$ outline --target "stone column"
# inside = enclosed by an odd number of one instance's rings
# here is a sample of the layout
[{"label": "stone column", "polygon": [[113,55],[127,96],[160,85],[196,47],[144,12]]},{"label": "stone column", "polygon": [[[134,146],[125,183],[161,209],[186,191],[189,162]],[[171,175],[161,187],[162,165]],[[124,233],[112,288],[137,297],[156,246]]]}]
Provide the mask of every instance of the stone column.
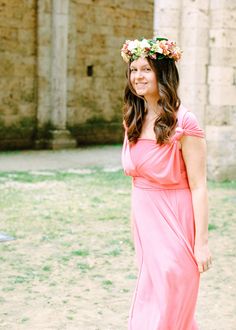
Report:
[{"label": "stone column", "polygon": [[178,43],[179,43],[180,35],[180,31],[179,26],[180,28],[181,10],[181,0],[155,0],[154,3],[154,36],[160,35],[161,36],[165,36],[176,41]]},{"label": "stone column", "polygon": [[210,36],[210,60],[208,74],[209,95],[207,108],[206,125],[209,160],[208,158],[208,178],[219,181],[226,180],[236,180],[236,4],[235,0],[221,1],[217,1],[211,0],[211,9],[210,13],[211,17]]},{"label": "stone column", "polygon": [[209,57],[209,0],[200,1],[182,0],[182,13],[180,30],[181,32],[180,41],[180,45],[183,51],[183,55],[179,65],[180,67],[180,96],[183,103],[188,109],[196,114],[198,119],[203,127],[205,123],[205,108],[207,101],[208,86],[207,85],[207,68]]},{"label": "stone column", "polygon": [[67,119],[67,60],[68,38],[68,12],[69,0],[38,0],[38,133],[38,139],[36,143],[36,147],[46,147],[54,149],[76,147],[76,141],[71,137],[70,132],[66,129]]}]

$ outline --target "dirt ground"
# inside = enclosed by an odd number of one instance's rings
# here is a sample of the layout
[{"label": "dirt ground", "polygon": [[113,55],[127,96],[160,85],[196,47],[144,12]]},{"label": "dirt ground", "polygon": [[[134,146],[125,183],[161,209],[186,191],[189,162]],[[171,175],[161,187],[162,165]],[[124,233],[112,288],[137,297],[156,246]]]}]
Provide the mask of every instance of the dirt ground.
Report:
[{"label": "dirt ground", "polygon": [[[102,161],[99,168],[92,166],[84,168],[70,164],[67,169],[33,169],[23,172],[6,169],[0,173],[0,231],[15,236],[15,241],[0,243],[0,329],[7,330],[125,330],[127,326],[127,316],[135,284],[137,272],[130,232],[129,218],[130,196],[130,179],[124,176],[117,161],[104,168]],[[236,183],[209,183],[210,211],[210,244],[214,259],[213,268],[202,276],[196,316],[201,330],[236,330],[236,315],[235,311],[236,293],[235,237],[236,229],[235,221]]]}]

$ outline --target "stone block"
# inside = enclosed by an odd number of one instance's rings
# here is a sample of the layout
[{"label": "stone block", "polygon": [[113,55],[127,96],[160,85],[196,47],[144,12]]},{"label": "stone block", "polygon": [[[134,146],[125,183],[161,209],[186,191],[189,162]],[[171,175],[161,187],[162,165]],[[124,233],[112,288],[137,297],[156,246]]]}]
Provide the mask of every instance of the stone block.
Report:
[{"label": "stone block", "polygon": [[208,84],[221,85],[232,85],[234,82],[234,68],[225,66],[211,66],[211,64],[208,68]]},{"label": "stone block", "polygon": [[200,47],[194,46],[196,47],[182,47],[183,52],[181,60],[179,63],[184,65],[185,64],[191,64],[195,65],[198,64],[199,66],[203,66],[208,64],[209,60],[209,48],[204,47]]},{"label": "stone block", "polygon": [[206,83],[207,72],[207,68],[206,65],[201,65],[201,64],[197,62],[197,58],[195,63],[188,63],[187,59],[185,62],[186,63],[187,61],[187,64],[182,64],[180,61],[180,77],[184,84],[202,84]]},{"label": "stone block", "polygon": [[208,10],[204,10],[198,7],[192,7],[184,6],[182,11],[181,20],[181,26],[184,28],[195,28],[199,26],[199,27],[204,28],[204,29],[209,27],[209,15]]},{"label": "stone block", "polygon": [[50,57],[46,56],[42,57],[38,57],[37,60],[37,73],[38,77],[39,77],[48,81],[50,80],[48,73],[50,69],[51,65],[51,61]]},{"label": "stone block", "polygon": [[210,9],[225,9],[225,8],[229,10],[235,10],[236,8],[236,4],[235,0],[211,0],[210,3]]},{"label": "stone block", "polygon": [[1,63],[0,68],[0,77],[5,77],[14,76],[15,68],[15,64],[14,60],[10,55],[9,58],[8,58],[3,55],[2,57],[0,52],[0,59]]},{"label": "stone block", "polygon": [[18,39],[19,43],[36,44],[36,40],[35,29],[18,29]]},{"label": "stone block", "polygon": [[51,56],[51,48],[49,44],[47,44],[43,45],[45,44],[41,45],[37,48],[37,54],[39,58],[39,59],[44,61],[44,59],[49,58],[50,60]]},{"label": "stone block", "polygon": [[224,28],[227,29],[236,29],[236,10],[230,10],[227,8],[223,8],[219,9],[211,10],[210,14],[211,28],[214,29]]},{"label": "stone block", "polygon": [[26,11],[23,15],[22,20],[20,27],[24,29],[35,29],[36,27],[36,8],[34,8],[32,9],[30,11],[30,9]]},{"label": "stone block", "polygon": [[178,29],[180,24],[180,14],[179,9],[171,9],[157,8],[155,13],[154,14],[156,22],[155,23],[155,28],[161,27],[159,28],[163,29],[168,28],[173,28]]},{"label": "stone block", "polygon": [[0,45],[0,52],[15,53],[19,52],[18,51],[18,46],[19,46],[17,42],[14,40],[10,39],[6,40],[8,39],[2,39]]},{"label": "stone block", "polygon": [[226,125],[230,125],[231,122],[230,117],[231,106],[223,106],[211,105],[207,105],[206,108],[206,125],[221,126]]},{"label": "stone block", "polygon": [[[140,0],[133,0],[129,2],[132,2],[133,4],[133,11],[137,11],[135,12],[140,13],[147,12],[152,13],[154,8],[154,0],[148,0],[144,1]],[[107,5],[107,0],[103,0],[105,5]],[[116,0],[116,3],[119,4],[119,0]]]},{"label": "stone block", "polygon": [[235,66],[235,65],[236,59],[235,61],[236,55],[236,47],[211,47],[210,50],[210,64],[213,66]]},{"label": "stone block", "polygon": [[77,138],[78,145],[99,144],[118,143],[122,143],[123,139],[123,129],[121,124],[122,120],[120,119],[118,123],[116,122],[110,122],[90,123],[86,123],[75,126],[70,128],[73,134]]},{"label": "stone block", "polygon": [[222,28],[218,29],[214,28],[216,29],[210,29],[209,32],[209,43],[210,47],[218,47],[222,48],[226,47],[228,48],[235,47],[236,41],[236,36],[235,29],[228,29]]},{"label": "stone block", "polygon": [[181,99],[183,99],[183,101],[189,104],[194,104],[192,103],[201,104],[206,104],[207,96],[208,92],[208,88],[206,84],[185,84],[185,82],[183,81],[181,81],[180,86],[180,91]]},{"label": "stone block", "polygon": [[17,77],[21,76],[22,77],[34,77],[35,80],[36,70],[36,58],[32,57],[24,57],[19,60],[15,62],[14,69],[14,76]]},{"label": "stone block", "polygon": [[69,0],[52,0],[52,9],[55,14],[61,14],[68,15],[69,4]]},{"label": "stone block", "polygon": [[18,29],[14,27],[0,27],[0,36],[1,40],[6,40],[17,41],[18,33]]},{"label": "stone block", "polygon": [[236,161],[235,157],[236,151],[236,134],[234,126],[207,126],[206,130],[207,134],[208,156],[208,175],[209,179],[220,181],[227,180],[234,180],[236,177]]},{"label": "stone block", "polygon": [[[48,139],[47,143],[47,147],[50,149],[56,150],[61,149],[75,148],[77,144],[76,140],[74,139],[68,130],[54,130],[50,132],[51,134],[51,138]],[[41,141],[37,141],[38,146],[40,142]]]},{"label": "stone block", "polygon": [[37,106],[37,126],[38,128],[42,127],[49,122],[50,122],[50,118],[51,106],[50,104],[46,104],[41,102],[39,102]]},{"label": "stone block", "polygon": [[182,3],[182,7],[185,8],[189,7],[190,8],[195,8],[199,9],[203,11],[207,11],[209,7],[209,4],[211,0],[183,0]]},{"label": "stone block", "polygon": [[229,121],[231,124],[232,125],[236,126],[236,105],[232,106],[231,105],[229,112]]},{"label": "stone block", "polygon": [[[216,141],[222,145],[222,142],[226,142],[229,141],[234,142],[236,138],[236,131],[234,126],[233,125],[221,126],[208,125],[207,127],[206,125],[207,140],[210,141]],[[224,152],[224,150],[219,150],[219,152]],[[227,142],[225,147],[226,149],[227,147]],[[232,146],[229,146],[229,150],[231,147]],[[236,149],[236,145],[235,143],[235,147]]]},{"label": "stone block", "polygon": [[42,13],[46,13],[50,14],[52,11],[52,0],[39,0],[41,1],[37,1],[37,8],[38,12]]},{"label": "stone block", "polygon": [[208,30],[207,28],[200,28],[202,27],[196,28],[187,28],[183,27],[182,30],[181,38],[181,42],[182,48],[193,47],[205,47],[205,48],[209,47],[209,43]]},{"label": "stone block", "polygon": [[36,8],[37,4],[37,0],[22,0],[22,6],[23,6],[27,8],[31,8],[29,9],[33,8]]},{"label": "stone block", "polygon": [[224,106],[227,105],[235,105],[236,103],[236,85],[209,85],[209,104],[212,105]]},{"label": "stone block", "polygon": [[35,118],[36,116],[36,105],[35,103],[31,103],[29,104],[19,104],[19,116],[22,117],[26,117],[24,118],[30,117]]},{"label": "stone block", "polygon": [[157,3],[157,8],[172,9],[179,9],[177,8],[181,9],[182,1],[180,0],[174,0],[176,1],[170,0],[158,0]]}]

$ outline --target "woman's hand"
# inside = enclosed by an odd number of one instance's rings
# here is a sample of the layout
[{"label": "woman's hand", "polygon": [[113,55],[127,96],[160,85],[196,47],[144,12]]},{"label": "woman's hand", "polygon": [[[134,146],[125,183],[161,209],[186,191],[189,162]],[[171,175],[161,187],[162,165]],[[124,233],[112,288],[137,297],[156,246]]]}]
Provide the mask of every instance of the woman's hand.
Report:
[{"label": "woman's hand", "polygon": [[197,263],[199,272],[202,273],[206,271],[211,267],[212,263],[212,257],[207,243],[202,245],[195,244],[194,249],[194,253]]}]

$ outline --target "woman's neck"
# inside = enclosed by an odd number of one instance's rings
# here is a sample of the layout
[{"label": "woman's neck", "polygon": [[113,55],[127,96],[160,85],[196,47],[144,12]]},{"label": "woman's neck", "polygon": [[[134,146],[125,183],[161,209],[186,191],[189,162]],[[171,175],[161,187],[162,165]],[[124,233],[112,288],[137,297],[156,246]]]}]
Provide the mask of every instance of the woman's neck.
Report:
[{"label": "woman's neck", "polygon": [[158,103],[159,97],[158,95],[152,96],[150,95],[148,98],[146,95],[145,99],[147,104],[147,111],[154,114],[157,113],[158,113],[160,107],[159,107]]},{"label": "woman's neck", "polygon": [[157,116],[160,112],[160,106],[158,104],[158,100],[156,100],[152,102],[147,102],[147,116],[152,118],[153,117],[157,117]]}]

